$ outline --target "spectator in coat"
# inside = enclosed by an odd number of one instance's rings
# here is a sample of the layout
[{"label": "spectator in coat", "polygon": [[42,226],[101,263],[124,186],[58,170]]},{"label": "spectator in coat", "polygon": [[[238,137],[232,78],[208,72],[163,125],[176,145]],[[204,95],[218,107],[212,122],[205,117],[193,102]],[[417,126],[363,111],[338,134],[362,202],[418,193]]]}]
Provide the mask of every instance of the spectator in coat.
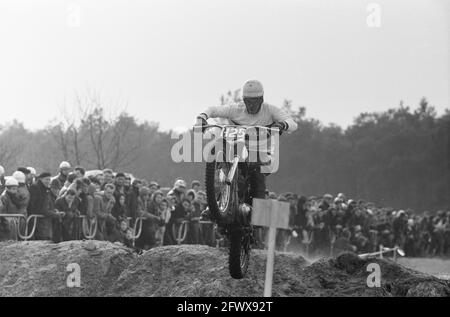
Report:
[{"label": "spectator in coat", "polygon": [[[138,216],[144,218],[142,226],[142,231],[141,235],[137,241],[136,240],[136,245],[144,249],[148,249],[156,244],[155,237],[155,221],[160,220],[157,216],[150,212],[150,204],[149,199],[150,191],[148,187],[144,186],[139,190],[138,205]],[[154,195],[154,199],[158,199],[162,195],[158,194]]]},{"label": "spectator in coat", "polygon": [[307,211],[305,207],[305,202],[306,204],[307,198],[304,196],[300,196],[297,202],[297,213],[294,218],[294,224],[295,228],[302,229],[306,227],[306,221],[307,221],[306,217],[306,213]]},{"label": "spectator in coat", "polygon": [[161,246],[164,244],[164,238],[167,224],[169,223],[171,215],[171,211],[170,210],[168,201],[166,199],[162,199],[158,207],[157,214],[156,214],[159,218],[158,225],[155,234],[156,245]]},{"label": "spectator in coat", "polygon": [[32,167],[27,167],[27,168],[30,172],[27,176],[27,185],[28,189],[35,180],[37,173],[36,174],[36,169]]},{"label": "spectator in coat", "polygon": [[323,211],[327,211],[330,207],[333,201],[333,196],[330,194],[325,194],[323,197],[322,201],[319,206],[319,210],[320,209]]},{"label": "spectator in coat", "polygon": [[187,198],[191,192],[195,197],[191,200],[188,198],[191,202],[191,210],[189,220],[190,220],[189,227],[189,243],[194,244],[199,244],[203,243],[203,235],[202,230],[203,228],[200,223],[202,212],[206,207],[205,203],[206,201],[206,196],[204,192],[198,191],[196,194],[192,189],[188,193]]},{"label": "spectator in coat", "polygon": [[131,176],[130,176],[126,174],[125,176],[125,180],[124,185],[125,192],[128,192],[131,186]]},{"label": "spectator in coat", "polygon": [[174,211],[172,213],[172,219],[175,223],[179,224],[191,214],[192,208],[191,202],[186,198],[184,198],[181,202],[181,203],[176,206]]},{"label": "spectator in coat", "polygon": [[[94,196],[96,191],[95,187],[87,177],[81,178],[81,192],[77,192],[77,199],[79,203],[78,209],[81,215],[86,217],[84,221],[89,225],[94,221],[95,221],[94,216]],[[83,218],[76,218],[75,220],[77,229],[76,236],[80,239],[84,238],[82,229],[83,223]]]},{"label": "spectator in coat", "polygon": [[393,231],[395,244],[400,246],[404,244],[406,238],[407,222],[407,217],[405,211],[401,210],[396,214],[396,216],[392,224]]},{"label": "spectator in coat", "polygon": [[112,211],[112,215],[118,215],[120,212],[121,207],[120,204],[120,196],[126,196],[125,181],[125,174],[123,173],[117,173],[115,179],[115,189],[114,193],[115,203],[114,207]]},{"label": "spectator in coat", "polygon": [[169,230],[171,237],[172,243],[177,243],[177,238],[175,235],[177,234],[179,226],[182,224],[183,220],[189,219],[191,215],[192,210],[192,206],[190,202],[187,198],[184,198],[175,208],[171,214],[171,218],[168,224]]},{"label": "spectator in coat", "polygon": [[53,209],[51,208],[50,201],[49,190],[51,179],[51,174],[47,172],[42,172],[38,177],[36,181],[30,188],[30,199],[27,210],[29,214],[37,214],[45,217],[37,219],[36,229],[35,234],[35,239],[40,240],[52,240],[53,224],[53,219],[60,217],[61,215]]},{"label": "spectator in coat", "polygon": [[19,171],[15,171],[12,176],[18,181],[19,185],[17,192],[18,208],[18,213],[22,214],[26,216],[27,214],[27,209],[30,197],[29,191],[27,185],[27,178],[26,176],[23,172]]},{"label": "spectator in coat", "polygon": [[59,192],[58,196],[63,196],[67,190],[71,187],[76,180],[77,179],[76,174],[72,172],[73,173],[69,173],[62,187],[61,186]]},{"label": "spectator in coat", "polygon": [[[88,177],[84,177],[82,178],[81,179],[81,190],[78,196],[80,199],[80,211],[82,215],[86,215],[87,211],[87,201],[86,199],[89,193],[89,188],[91,184],[91,182],[89,178]],[[81,200],[85,201],[83,202],[84,205],[81,209]]]},{"label": "spectator in coat", "polygon": [[156,190],[149,198],[147,209],[147,211],[148,211],[154,215],[156,215],[160,204],[164,197],[164,196],[161,190]]},{"label": "spectator in coat", "polygon": [[65,161],[64,161],[60,163],[59,168],[59,172],[57,176],[53,178],[58,181],[59,190],[60,189],[65,185],[66,181],[71,169],[71,166],[69,162]]},{"label": "spectator in coat", "polygon": [[113,208],[112,213],[112,214],[117,221],[120,222],[124,220],[125,221],[127,221],[127,217],[129,213],[128,213],[127,209],[126,200],[126,196],[122,194],[117,198],[119,199],[119,203],[117,208]]},{"label": "spectator in coat", "polygon": [[133,221],[138,217],[137,212],[138,214],[138,203],[139,191],[142,186],[142,181],[138,179],[134,179],[132,183],[130,188],[127,193],[126,200],[127,210],[129,214],[128,215],[132,220]]},{"label": "spectator in coat", "polygon": [[51,210],[55,210],[59,215],[59,217],[56,217],[52,219],[52,240],[54,243],[58,243],[62,241],[63,241],[62,230],[63,232],[62,225],[62,219],[65,213],[57,211],[55,207],[56,200],[60,197],[59,196],[58,194],[60,190],[60,186],[59,181],[55,178],[53,179],[52,179],[50,184],[49,199],[49,209]]},{"label": "spectator in coat", "polygon": [[168,195],[171,195],[177,198],[177,203],[180,203],[185,197],[186,187],[186,183],[185,181],[181,179],[177,179],[174,184],[174,187],[169,191]]},{"label": "spectator in coat", "polygon": [[[19,184],[17,180],[13,177],[8,177],[5,181],[5,191],[1,194],[0,199],[0,214],[19,214],[19,204],[17,196]],[[0,241],[4,241],[13,239],[17,239],[17,228],[15,225],[15,220],[12,218],[6,218],[0,217]]]},{"label": "spectator in coat", "polygon": [[65,195],[57,199],[55,203],[55,209],[60,212],[64,212],[64,216],[62,220],[62,236],[64,241],[74,240],[78,239],[79,224],[78,217],[80,216],[79,205],[80,202],[75,191],[73,189],[69,189],[65,194]]},{"label": "spectator in coat", "polygon": [[206,209],[207,205],[207,201],[206,194],[204,191],[199,191],[195,194],[195,198],[192,202],[192,206],[194,211],[194,213],[196,216],[200,215],[202,211]]},{"label": "spectator in coat", "polygon": [[353,228],[354,228],[359,225],[362,228],[363,232],[366,232],[367,226],[367,219],[364,214],[362,209],[360,207],[356,207],[353,212],[353,215],[350,217],[349,222],[349,226]]},{"label": "spectator in coat", "polygon": [[104,193],[100,193],[101,200],[97,201],[101,204],[96,208],[97,212],[97,216],[99,220],[99,226],[101,233],[106,240],[113,242],[113,237],[117,236],[116,232],[118,223],[116,218],[112,214],[112,210],[116,202],[114,197],[115,187],[113,184],[109,183],[105,185]]}]

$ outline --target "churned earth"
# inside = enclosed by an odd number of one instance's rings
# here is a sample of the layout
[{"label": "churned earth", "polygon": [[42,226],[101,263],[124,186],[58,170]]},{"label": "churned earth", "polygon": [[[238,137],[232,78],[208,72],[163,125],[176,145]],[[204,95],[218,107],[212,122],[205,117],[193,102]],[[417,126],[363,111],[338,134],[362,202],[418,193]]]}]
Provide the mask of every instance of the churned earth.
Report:
[{"label": "churned earth", "polygon": [[[152,249],[139,255],[124,246],[103,241],[70,241],[57,244],[43,241],[31,241],[27,242],[0,242],[0,296],[193,296],[262,296],[264,287],[266,252],[261,250],[253,250],[247,276],[241,280],[232,279],[228,274],[227,250],[199,245],[166,246]],[[345,253],[335,258],[324,258],[312,263],[304,259],[301,255],[292,253],[276,253],[273,292],[273,296],[450,296],[450,282],[403,266],[386,259],[371,259],[363,260],[354,254]],[[381,287],[368,287],[367,280],[369,275],[368,266],[371,262],[380,266],[381,280]],[[71,263],[77,263],[80,268],[80,287],[68,287],[67,281],[73,274]]]}]

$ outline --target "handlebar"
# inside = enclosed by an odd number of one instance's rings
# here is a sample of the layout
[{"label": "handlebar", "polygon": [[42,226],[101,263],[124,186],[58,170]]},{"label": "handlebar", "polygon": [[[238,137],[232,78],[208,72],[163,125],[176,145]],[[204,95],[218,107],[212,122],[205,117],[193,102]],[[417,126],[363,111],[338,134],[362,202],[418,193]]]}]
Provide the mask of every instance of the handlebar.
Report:
[{"label": "handlebar", "polygon": [[207,124],[209,125],[198,126],[194,126],[193,129],[202,129],[202,131],[203,131],[210,128],[218,128],[222,129],[229,128],[242,128],[247,129],[256,128],[265,130],[270,131],[278,132],[281,130],[277,127],[273,127],[273,124],[272,124],[265,126],[258,126],[238,125],[225,125],[211,124]]}]

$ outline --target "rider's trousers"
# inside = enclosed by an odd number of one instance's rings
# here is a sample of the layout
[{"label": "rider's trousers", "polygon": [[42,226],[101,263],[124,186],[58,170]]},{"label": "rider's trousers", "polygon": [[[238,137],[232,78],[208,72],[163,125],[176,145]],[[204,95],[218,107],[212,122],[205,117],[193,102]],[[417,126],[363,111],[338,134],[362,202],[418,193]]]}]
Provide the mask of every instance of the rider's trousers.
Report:
[{"label": "rider's trousers", "polygon": [[249,199],[246,203],[251,205],[252,203],[252,199],[255,198],[259,198],[264,199],[265,197],[266,184],[265,181],[266,176],[265,175],[261,173],[261,165],[259,164],[249,164],[249,173],[250,191],[250,195]]}]

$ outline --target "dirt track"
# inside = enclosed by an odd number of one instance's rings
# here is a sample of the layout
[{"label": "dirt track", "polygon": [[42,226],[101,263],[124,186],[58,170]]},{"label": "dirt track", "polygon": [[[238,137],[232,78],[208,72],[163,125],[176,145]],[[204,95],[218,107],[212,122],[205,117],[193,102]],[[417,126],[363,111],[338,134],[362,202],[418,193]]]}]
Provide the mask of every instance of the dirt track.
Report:
[{"label": "dirt track", "polygon": [[400,264],[412,269],[420,271],[425,273],[430,274],[443,279],[450,280],[450,259],[434,258],[399,258],[398,261]]},{"label": "dirt track", "polygon": [[[227,250],[203,246],[171,246],[152,249],[139,256],[124,247],[106,242],[95,241],[96,250],[91,250],[87,242],[74,241],[56,244],[35,241],[31,242],[0,243],[0,296],[262,296],[264,287],[265,251],[253,250],[248,276],[241,280],[235,280],[229,277],[227,265]],[[450,282],[422,273],[405,268],[388,260],[362,260],[353,254],[344,254],[334,259],[323,259],[311,264],[299,255],[288,253],[276,255],[273,294],[275,296],[450,296]],[[66,284],[67,277],[70,273],[65,270],[69,263],[79,263],[81,270],[81,288],[69,288]],[[369,288],[366,281],[369,274],[366,270],[368,263],[377,262],[381,268],[381,287]]]}]

